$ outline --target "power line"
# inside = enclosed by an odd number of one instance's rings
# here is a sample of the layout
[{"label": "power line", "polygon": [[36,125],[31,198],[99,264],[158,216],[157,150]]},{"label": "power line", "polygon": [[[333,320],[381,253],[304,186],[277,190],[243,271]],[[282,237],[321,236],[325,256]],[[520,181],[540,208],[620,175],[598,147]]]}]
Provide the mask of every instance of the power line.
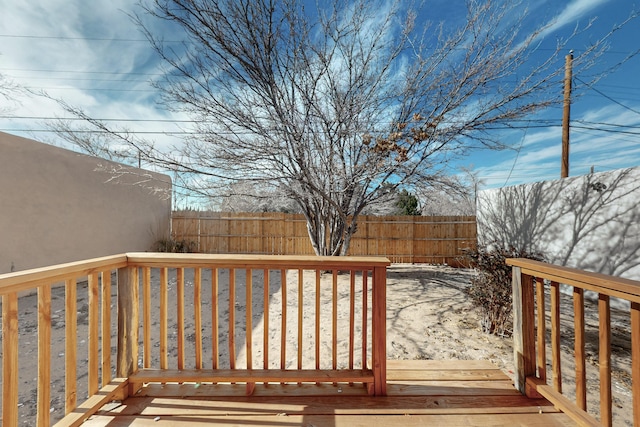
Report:
[{"label": "power line", "polygon": [[592,90],[604,97],[626,109],[640,115],[640,111],[634,109],[622,103],[593,87],[583,81],[579,78],[575,76],[576,80],[577,80],[586,85]]},{"label": "power line", "polygon": [[603,84],[599,83],[598,85],[601,87],[605,87],[609,88],[625,90],[626,91],[631,90],[640,92],[640,87],[636,86],[629,86],[610,84]]},{"label": "power line", "polygon": [[614,127],[627,128],[636,129],[640,129],[640,125],[626,125],[610,123],[602,122],[596,122],[581,120],[573,120],[572,123],[580,123],[586,125],[598,125]]},{"label": "power line", "polygon": [[[208,133],[191,131],[135,131],[130,130],[122,132],[129,134],[149,134],[172,135],[208,135]],[[623,135],[628,135],[640,137],[640,131],[637,132],[612,129],[605,129],[586,126],[572,126],[573,129],[587,130],[614,134]],[[50,129],[10,129],[2,128],[0,131],[7,132],[25,132],[48,133],[57,133],[58,131]],[[109,134],[114,133],[100,130],[65,130],[65,132],[76,134]],[[133,122],[149,122],[184,123],[205,123],[196,121],[148,120],[127,120]],[[219,134],[234,135],[244,134],[251,135],[251,132],[219,132]],[[107,120],[95,119],[98,121],[109,121]],[[629,141],[633,143],[638,141]],[[522,129],[528,129],[523,127]],[[117,130],[115,133],[119,133]]]},{"label": "power line", "polygon": [[[60,36],[34,35],[12,34],[0,34],[0,38],[13,38],[36,39],[51,40],[96,41],[119,42],[138,42],[149,43],[149,39],[137,38],[109,38],[99,37],[77,36],[73,37],[69,36]],[[621,55],[628,55],[633,52],[621,51],[607,50],[601,53],[604,54]],[[547,48],[537,47],[533,49],[537,52],[556,52],[558,48]],[[162,40],[163,43],[184,43],[189,40]],[[575,52],[585,52],[576,48]],[[467,50],[463,47],[460,47],[459,50]]]},{"label": "power line", "polygon": [[[632,144],[638,144],[638,135],[633,135],[615,134],[607,137],[611,142],[626,142]],[[602,138],[603,133],[597,130],[581,129],[577,129],[573,128],[575,133],[589,136],[598,137]]]},{"label": "power line", "polygon": [[40,86],[24,86],[25,89],[34,90],[70,90],[87,91],[120,92],[157,92],[157,90],[151,89],[135,89],[127,88],[123,89],[113,88],[82,88],[67,86],[68,87],[57,86],[52,87]]},{"label": "power line", "polygon": [[61,70],[39,69],[33,69],[11,68],[0,68],[0,71],[22,71],[31,72],[54,73],[69,73],[92,74],[100,74],[127,75],[133,75],[156,76],[163,76],[166,74],[160,73],[153,73],[131,72],[100,71],[90,71],[68,70]]},{"label": "power line", "polygon": [[150,80],[132,79],[125,79],[127,80],[119,79],[93,78],[71,77],[62,77],[40,76],[32,76],[26,77],[11,75],[6,75],[6,77],[17,79],[42,80],[67,81],[75,81],[73,82],[82,81],[105,82],[135,83],[148,83]]},{"label": "power line", "polygon": [[[555,163],[550,163],[555,159],[550,159],[552,160],[541,165],[537,165],[528,167],[526,165],[518,166],[517,171],[526,173],[527,175],[530,171],[533,174],[540,173],[544,174],[553,173],[555,174],[558,168]],[[494,173],[503,172],[502,177],[506,177],[507,171],[504,167],[494,166],[489,167],[479,167],[479,172],[486,173]],[[606,168],[604,166],[590,162],[573,163],[575,168],[587,168],[593,166],[601,168]]]},{"label": "power line", "polygon": [[[572,128],[588,130],[609,133],[631,135],[640,135],[640,125],[628,125],[600,122],[593,122],[578,120],[572,122]],[[174,123],[184,123],[203,124],[208,122],[204,120],[182,119],[143,119],[121,118],[91,118],[94,120],[102,122],[121,122]],[[529,124],[517,125],[496,125],[483,128],[486,130],[526,130],[534,128],[548,128],[559,127],[562,125],[558,123],[551,124],[543,120],[538,124],[531,124],[536,121],[530,121]],[[79,117],[30,116],[16,116],[2,115],[0,119],[17,120],[53,120],[76,121],[87,121]],[[85,133],[94,131],[88,130],[69,131]],[[35,129],[30,131],[46,132],[49,130]],[[13,131],[27,131],[24,129],[17,129]],[[614,129],[603,127],[602,126],[612,127],[621,129]],[[137,131],[131,131],[127,133],[135,134]],[[194,134],[202,134],[195,131]],[[100,133],[100,130],[95,132]],[[386,124],[392,124],[391,122]]]},{"label": "power line", "polygon": [[[119,38],[84,37],[55,36],[31,35],[2,34],[1,34],[0,33],[0,37],[5,38],[15,38],[38,39],[60,40],[87,41],[97,41],[120,42],[140,42],[149,43],[148,39]],[[164,43],[181,43],[184,41],[178,40],[163,40]]]},{"label": "power line", "polygon": [[[167,136],[186,135],[207,135],[206,133],[187,131],[136,131],[116,132],[112,132],[100,130],[72,130],[66,131],[66,130],[62,132],[77,134],[108,134],[110,135],[114,133],[139,134],[150,135],[163,135]],[[48,129],[0,129],[3,132],[22,132],[45,133],[57,133],[60,131]]]},{"label": "power line", "polygon": [[636,132],[632,131],[616,129],[606,129],[588,126],[572,125],[572,129],[580,129],[593,130],[601,132],[618,134],[631,135],[635,135],[640,136],[640,131]]},{"label": "power line", "polygon": [[[170,119],[142,119],[120,118],[97,118],[93,120],[99,121],[110,122],[155,122],[178,123],[204,123],[201,121],[192,120]],[[85,119],[78,117],[58,117],[36,116],[0,116],[0,119],[18,119],[41,120],[56,120],[79,121],[85,121]]]}]

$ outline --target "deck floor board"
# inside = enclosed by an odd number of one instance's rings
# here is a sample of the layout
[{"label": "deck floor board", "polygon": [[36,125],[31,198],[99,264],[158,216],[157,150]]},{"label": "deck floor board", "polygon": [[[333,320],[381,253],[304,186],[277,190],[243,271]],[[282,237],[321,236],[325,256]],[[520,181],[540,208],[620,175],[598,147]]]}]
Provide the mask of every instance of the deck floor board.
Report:
[{"label": "deck floor board", "polygon": [[251,397],[244,395],[247,387],[243,384],[149,384],[142,388],[140,393],[121,402],[108,404],[82,425],[93,427],[118,427],[163,426],[192,427],[204,425],[245,426],[361,426],[365,427],[396,426],[571,426],[576,424],[544,399],[530,399],[517,392],[507,375],[487,362],[475,361],[388,361],[388,395],[384,397],[368,396],[363,384],[267,384],[257,384]]}]

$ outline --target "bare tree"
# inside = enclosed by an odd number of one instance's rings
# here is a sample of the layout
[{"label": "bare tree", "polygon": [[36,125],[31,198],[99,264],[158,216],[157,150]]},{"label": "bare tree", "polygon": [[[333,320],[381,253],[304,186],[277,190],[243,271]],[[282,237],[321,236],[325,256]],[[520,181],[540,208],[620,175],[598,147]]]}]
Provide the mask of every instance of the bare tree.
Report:
[{"label": "bare tree", "polygon": [[298,208],[294,201],[289,198],[286,193],[270,185],[263,185],[246,181],[240,181],[232,184],[222,193],[219,209],[224,212],[276,212],[299,213]]},{"label": "bare tree", "polygon": [[380,196],[371,201],[367,205],[362,211],[362,215],[385,216],[401,215],[401,212],[397,205],[399,199],[397,186],[390,184],[382,185],[378,191]]},{"label": "bare tree", "polygon": [[[122,139],[110,132],[103,131],[97,132],[95,122],[81,128],[79,128],[68,121],[63,119],[57,119],[48,122],[46,126],[55,131],[57,135],[73,145],[82,152],[94,156],[103,158],[109,160],[132,165],[136,165],[136,160],[141,157],[137,155],[138,151],[129,143],[130,139],[125,132]],[[71,106],[62,104],[68,111],[73,110]],[[81,115],[79,110],[73,113],[77,116]]]},{"label": "bare tree", "polygon": [[478,190],[483,181],[478,178],[476,173],[469,168],[463,168],[458,174],[449,176],[449,181],[438,186],[430,185],[424,186],[416,185],[416,193],[421,203],[422,215],[466,216],[471,216],[476,214],[476,198]]},{"label": "bare tree", "polygon": [[[517,13],[518,5],[469,0],[465,20],[458,28],[450,24],[416,26],[417,11],[406,9],[400,1],[393,3],[367,0],[319,2],[312,10],[303,0],[149,0],[141,5],[151,16],[172,24],[185,41],[183,45],[165,44],[140,15],[136,19],[168,67],[165,79],[157,83],[169,108],[188,113],[197,123],[190,138],[184,141],[177,156],[143,147],[138,151],[178,172],[200,175],[194,190],[205,191],[240,181],[259,182],[285,191],[305,215],[311,242],[318,255],[346,255],[360,215],[368,205],[389,194],[389,188],[411,188],[452,183],[447,174],[450,163],[477,147],[493,149],[504,147],[493,129],[560,101],[562,62],[558,60],[564,44],[558,43],[556,51],[541,58],[534,48],[545,27],[524,34],[520,29],[525,15]],[[574,59],[574,74],[587,67],[604,44],[600,40]]]},{"label": "bare tree", "polygon": [[[21,92],[21,88],[12,80],[7,76],[0,73],[0,100],[2,100],[15,103],[16,101],[17,95]],[[0,112],[5,112],[11,109],[5,102],[0,108]]]},{"label": "bare tree", "polygon": [[471,216],[475,215],[475,206],[472,198],[468,197],[467,193],[459,191],[455,189],[447,191],[441,190],[429,189],[421,194],[421,198],[424,202],[424,206],[422,209],[422,215],[429,216]]}]

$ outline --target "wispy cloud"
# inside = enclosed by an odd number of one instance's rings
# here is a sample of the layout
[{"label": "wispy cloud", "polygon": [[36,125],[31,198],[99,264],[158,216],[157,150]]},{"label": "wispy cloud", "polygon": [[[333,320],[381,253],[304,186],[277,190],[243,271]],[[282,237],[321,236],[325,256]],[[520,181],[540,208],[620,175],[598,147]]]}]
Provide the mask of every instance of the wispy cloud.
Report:
[{"label": "wispy cloud", "polygon": [[[618,132],[619,130],[636,132],[640,123],[640,116],[618,106],[594,107],[586,110],[580,114],[576,114],[574,124],[571,129],[570,148],[570,176],[588,174],[593,166],[596,172],[640,165],[640,136]],[[519,153],[512,151],[495,154],[496,159],[488,166],[475,168],[487,188],[518,184],[542,180],[558,179],[560,171],[561,143],[561,130],[558,126],[538,131],[529,130],[525,136]],[[512,138],[522,138],[522,134],[513,133]],[[592,129],[585,129],[582,125],[583,121]]]},{"label": "wispy cloud", "polygon": [[[79,0],[35,0],[28,2],[10,2],[3,8],[0,53],[0,72],[31,92],[44,91],[53,97],[62,99],[68,104],[82,109],[95,118],[166,119],[171,114],[159,108],[155,101],[157,93],[149,83],[157,72],[158,61],[150,45],[128,15],[135,9],[129,0],[98,0],[90,2]],[[12,115],[30,117],[57,117],[68,116],[58,104],[46,98],[26,93],[11,111]],[[8,130],[29,128],[41,130],[46,127],[43,121],[4,119],[1,127]],[[152,122],[129,123],[122,124],[129,129],[139,132],[161,130],[165,127]],[[46,133],[36,132],[27,135],[40,140],[50,140]],[[174,131],[181,130],[173,126]]]},{"label": "wispy cloud", "polygon": [[567,5],[554,19],[549,22],[544,30],[540,33],[539,37],[544,37],[560,30],[569,25],[574,26],[584,17],[597,8],[610,1],[611,0],[574,0]]}]

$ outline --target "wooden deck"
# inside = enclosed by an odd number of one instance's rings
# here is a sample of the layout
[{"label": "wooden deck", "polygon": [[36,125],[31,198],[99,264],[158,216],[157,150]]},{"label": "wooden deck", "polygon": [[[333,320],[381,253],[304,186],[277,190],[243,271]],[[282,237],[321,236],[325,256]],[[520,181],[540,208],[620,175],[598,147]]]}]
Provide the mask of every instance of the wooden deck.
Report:
[{"label": "wooden deck", "polygon": [[[640,282],[527,260],[512,259],[514,303],[514,380],[486,362],[462,361],[386,361],[387,259],[378,258],[129,253],[0,275],[0,295],[2,299],[2,425],[7,427],[51,425],[52,391],[63,404],[65,417],[55,425],[62,427],[88,426],[301,425],[440,425],[541,425],[612,425],[633,424],[640,427]],[[632,403],[614,407],[612,380],[612,329],[610,296],[630,302],[631,374],[633,382]],[[573,287],[573,302],[576,402],[562,394],[561,339],[560,284]],[[598,293],[598,396],[587,395],[585,372],[587,364],[584,291]],[[19,360],[37,355],[37,400],[31,391],[21,396],[19,385],[36,375]],[[33,343],[26,314],[37,312],[37,343]],[[37,301],[19,305],[19,292],[37,291]],[[53,342],[64,344],[64,358],[52,357]],[[64,299],[52,293],[53,286],[64,281]],[[89,307],[83,322],[78,321],[81,301]],[[52,314],[64,318],[64,332]],[[29,330],[29,339],[18,339],[24,330]],[[85,403],[78,404],[79,396],[89,396]],[[88,351],[87,363],[77,362]]]},{"label": "wooden deck", "polygon": [[556,409],[546,399],[530,399],[518,392],[509,377],[487,361],[387,361],[387,397],[370,397],[362,384],[267,384],[256,384],[252,396],[246,396],[247,384],[147,384],[136,395],[121,402],[108,403],[82,426],[197,426],[201,425],[300,426],[442,426],[565,426],[576,425],[569,417]]}]

